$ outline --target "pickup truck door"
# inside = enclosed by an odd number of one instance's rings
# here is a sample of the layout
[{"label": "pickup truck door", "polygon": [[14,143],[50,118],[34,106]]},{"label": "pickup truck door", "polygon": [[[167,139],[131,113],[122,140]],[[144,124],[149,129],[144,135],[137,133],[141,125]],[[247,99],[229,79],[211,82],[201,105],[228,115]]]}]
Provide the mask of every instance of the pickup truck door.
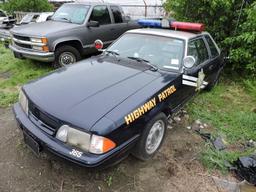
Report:
[{"label": "pickup truck door", "polygon": [[[112,29],[111,27],[112,35],[112,40],[114,40],[120,37],[122,34],[131,29],[133,29],[133,28],[132,24],[129,24],[127,20],[126,22],[124,18],[124,13],[121,8],[121,7],[113,5],[110,5],[110,10],[112,18]],[[136,27],[137,29],[137,27],[134,23],[134,28]]]},{"label": "pickup truck door", "polygon": [[88,30],[85,36],[84,37],[84,45],[86,48],[90,48],[94,47],[94,41],[98,39],[102,40],[104,44],[106,46],[110,44],[114,38],[112,36],[112,28],[113,28],[111,20],[111,16],[110,16],[108,7],[105,5],[98,5],[94,7],[89,18],[88,22],[91,21],[95,21],[99,22],[99,27],[89,27],[87,28]]}]

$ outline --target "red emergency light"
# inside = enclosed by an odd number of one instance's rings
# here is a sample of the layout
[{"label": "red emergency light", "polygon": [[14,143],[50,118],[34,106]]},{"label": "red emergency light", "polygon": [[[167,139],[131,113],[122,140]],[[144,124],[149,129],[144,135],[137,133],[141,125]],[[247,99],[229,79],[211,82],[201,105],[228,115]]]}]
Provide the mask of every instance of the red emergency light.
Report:
[{"label": "red emergency light", "polygon": [[205,25],[200,23],[196,23],[184,22],[179,22],[173,21],[170,23],[170,27],[176,30],[189,31],[201,32],[205,30]]}]

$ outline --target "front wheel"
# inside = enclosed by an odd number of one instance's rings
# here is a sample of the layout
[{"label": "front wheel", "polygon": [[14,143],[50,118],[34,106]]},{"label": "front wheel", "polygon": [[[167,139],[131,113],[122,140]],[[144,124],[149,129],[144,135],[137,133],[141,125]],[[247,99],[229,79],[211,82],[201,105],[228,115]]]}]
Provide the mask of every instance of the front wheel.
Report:
[{"label": "front wheel", "polygon": [[73,47],[68,45],[64,45],[56,49],[55,54],[55,60],[54,64],[53,64],[55,68],[57,68],[69,65],[74,63],[80,60],[81,60],[81,56],[79,52],[76,48]]},{"label": "front wheel", "polygon": [[147,123],[140,139],[136,145],[132,154],[139,159],[145,161],[150,159],[154,156],[161,146],[165,137],[167,126],[167,118],[165,114],[164,113],[160,113],[157,115]]}]

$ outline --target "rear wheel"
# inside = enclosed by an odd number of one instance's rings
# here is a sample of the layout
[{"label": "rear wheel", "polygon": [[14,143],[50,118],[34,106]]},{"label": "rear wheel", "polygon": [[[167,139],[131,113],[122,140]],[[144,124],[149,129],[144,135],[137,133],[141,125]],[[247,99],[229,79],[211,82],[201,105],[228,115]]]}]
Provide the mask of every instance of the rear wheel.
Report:
[{"label": "rear wheel", "polygon": [[81,60],[81,56],[79,52],[76,48],[73,47],[68,45],[64,45],[56,49],[55,54],[55,60],[54,64],[53,64],[55,68],[57,68],[69,65],[74,63],[80,60]]},{"label": "rear wheel", "polygon": [[165,135],[167,127],[167,118],[165,114],[164,113],[160,113],[157,115],[151,120],[147,123],[140,139],[136,145],[132,154],[136,157],[144,161],[151,159],[154,156],[161,146],[165,137]]}]

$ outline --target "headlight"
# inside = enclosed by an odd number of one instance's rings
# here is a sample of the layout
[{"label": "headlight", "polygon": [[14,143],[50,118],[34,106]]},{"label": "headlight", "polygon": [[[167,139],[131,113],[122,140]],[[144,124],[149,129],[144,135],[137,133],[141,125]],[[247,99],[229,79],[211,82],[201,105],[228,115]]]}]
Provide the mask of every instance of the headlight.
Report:
[{"label": "headlight", "polygon": [[22,90],[21,90],[19,94],[19,102],[21,106],[21,107],[26,114],[28,115],[28,100],[26,96]]},{"label": "headlight", "polygon": [[30,38],[31,41],[35,43],[44,43],[46,45],[48,43],[48,39],[44,37],[42,38]]},{"label": "headlight", "polygon": [[63,125],[58,131],[56,135],[56,138],[72,146],[78,147],[84,151],[88,151],[95,154],[102,154],[114,148],[117,145],[112,141],[104,137],[95,135],[91,135],[82,131],[72,128],[66,125]]}]

